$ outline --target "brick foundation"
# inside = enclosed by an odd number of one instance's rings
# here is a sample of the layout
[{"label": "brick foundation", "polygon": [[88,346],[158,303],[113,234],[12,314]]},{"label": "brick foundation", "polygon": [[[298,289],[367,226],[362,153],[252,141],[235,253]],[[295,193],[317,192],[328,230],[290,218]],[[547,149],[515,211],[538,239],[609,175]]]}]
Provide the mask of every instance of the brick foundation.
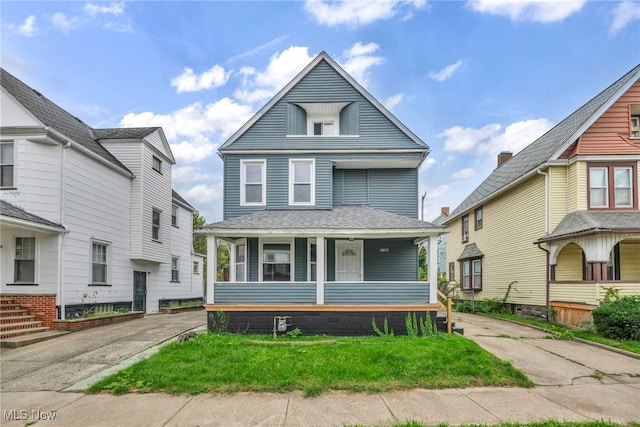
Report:
[{"label": "brick foundation", "polygon": [[100,317],[85,319],[63,320],[55,320],[53,323],[53,329],[57,330],[74,331],[78,331],[96,327],[108,325],[122,322],[137,319],[145,317],[143,312],[131,312],[124,314]]},{"label": "brick foundation", "polygon": [[0,296],[4,298],[11,298],[15,303],[23,306],[28,309],[30,314],[35,315],[37,321],[41,321],[43,326],[49,327],[53,327],[53,321],[58,318],[58,313],[56,305],[56,294],[6,294],[2,293]]}]

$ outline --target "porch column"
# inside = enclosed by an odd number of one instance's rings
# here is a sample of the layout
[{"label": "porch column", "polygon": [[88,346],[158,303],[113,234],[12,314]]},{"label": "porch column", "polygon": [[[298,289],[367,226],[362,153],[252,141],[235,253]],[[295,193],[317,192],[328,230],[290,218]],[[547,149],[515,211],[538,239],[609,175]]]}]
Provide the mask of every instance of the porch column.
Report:
[{"label": "porch column", "polygon": [[429,241],[429,245],[427,253],[428,257],[427,263],[428,265],[428,280],[430,288],[429,289],[429,302],[433,304],[437,302],[437,289],[438,281],[437,258],[437,236],[430,236],[428,240]]},{"label": "porch column", "polygon": [[214,295],[214,284],[217,278],[217,239],[215,236],[207,235],[207,255],[208,259],[207,268],[207,283],[206,304],[213,304],[215,300]]},{"label": "porch column", "polygon": [[324,294],[325,272],[325,237],[317,237],[316,240],[316,304],[324,304]]}]

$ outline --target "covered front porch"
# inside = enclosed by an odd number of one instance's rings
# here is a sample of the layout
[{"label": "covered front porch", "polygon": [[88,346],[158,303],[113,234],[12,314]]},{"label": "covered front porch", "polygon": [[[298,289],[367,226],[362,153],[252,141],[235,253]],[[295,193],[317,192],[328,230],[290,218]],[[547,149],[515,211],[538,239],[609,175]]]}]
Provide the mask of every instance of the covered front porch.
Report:
[{"label": "covered front porch", "polygon": [[[444,230],[430,223],[358,206],[354,207],[340,207],[324,211],[266,211],[206,226],[199,231],[207,234],[209,259],[205,308],[210,312],[223,311],[243,324],[250,324],[253,331],[259,323],[271,330],[275,315],[297,319],[292,325],[301,324],[319,333],[335,333],[337,323],[345,334],[365,330],[371,332],[371,318],[377,317],[381,326],[386,317],[397,322],[409,312],[425,313],[437,312],[437,238]],[[229,276],[218,277],[215,262],[220,241],[229,247]],[[427,280],[419,280],[419,252],[421,244],[427,246]],[[237,229],[239,222],[245,226]],[[248,228],[247,223],[256,225]]]}]

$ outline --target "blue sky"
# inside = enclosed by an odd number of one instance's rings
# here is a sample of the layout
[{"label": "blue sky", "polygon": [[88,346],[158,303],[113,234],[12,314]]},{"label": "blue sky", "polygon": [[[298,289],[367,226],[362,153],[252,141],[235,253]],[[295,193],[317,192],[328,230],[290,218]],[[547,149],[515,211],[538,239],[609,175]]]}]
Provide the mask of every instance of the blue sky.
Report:
[{"label": "blue sky", "polygon": [[640,1],[520,1],[508,0],[448,1],[358,1],[330,2],[311,0],[307,1],[111,2],[1,1],[1,66],[93,127],[163,126],[177,162],[173,170],[173,186],[210,222],[222,220],[222,164],[216,149],[317,54],[325,50],[396,116],[431,147],[431,153],[421,168],[419,196],[426,192],[424,219],[433,220],[444,206],[456,207],[496,166],[496,155],[502,150],[519,151],[640,62]]}]

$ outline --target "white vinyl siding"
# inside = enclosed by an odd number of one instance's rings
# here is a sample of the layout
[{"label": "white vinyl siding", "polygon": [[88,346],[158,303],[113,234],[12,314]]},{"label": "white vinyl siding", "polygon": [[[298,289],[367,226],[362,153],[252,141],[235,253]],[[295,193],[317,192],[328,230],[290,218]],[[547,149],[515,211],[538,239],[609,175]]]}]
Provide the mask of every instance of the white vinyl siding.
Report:
[{"label": "white vinyl siding", "polygon": [[289,205],[304,205],[311,206],[315,204],[315,160],[311,159],[291,159],[289,162]]},{"label": "white vinyl siding", "polygon": [[241,160],[241,206],[264,206],[266,203],[266,160],[262,159],[263,160]]}]

